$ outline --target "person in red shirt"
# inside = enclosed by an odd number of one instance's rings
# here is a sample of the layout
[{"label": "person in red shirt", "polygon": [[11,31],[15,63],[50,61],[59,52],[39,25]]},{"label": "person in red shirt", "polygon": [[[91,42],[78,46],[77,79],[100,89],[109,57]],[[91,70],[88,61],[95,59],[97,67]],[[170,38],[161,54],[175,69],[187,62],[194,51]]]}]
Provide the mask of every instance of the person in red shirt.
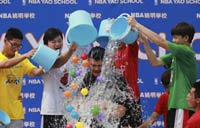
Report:
[{"label": "person in red shirt", "polygon": [[187,100],[189,107],[194,108],[195,112],[189,119],[186,124],[186,127],[184,128],[200,128],[200,81],[196,82],[193,85],[193,86],[187,96]]},{"label": "person in red shirt", "polygon": [[139,46],[137,41],[136,41],[131,44],[126,44],[122,42],[120,43],[118,47],[117,58],[115,62],[115,66],[116,68],[121,70],[123,75],[125,78],[128,84],[132,89],[134,93],[135,99],[140,99],[140,92],[137,81],[138,79],[138,54]]},{"label": "person in red shirt", "polygon": [[138,57],[139,45],[137,41],[136,41],[131,44],[127,44],[123,42],[120,42],[119,46],[118,44],[117,57],[114,63],[115,67],[119,70],[124,77],[126,81],[128,86],[133,93],[134,98],[138,105],[139,103],[139,107],[133,109],[136,109],[139,115],[138,115],[140,124],[139,125],[142,123],[142,111],[140,103],[140,92],[139,87],[137,82],[138,80]]},{"label": "person in red shirt", "polygon": [[162,85],[163,85],[166,91],[160,96],[158,100],[154,109],[154,111],[151,115],[143,124],[138,127],[141,128],[148,128],[162,115],[163,115],[164,123],[164,128],[167,128],[166,121],[167,114],[168,108],[168,101],[169,91],[168,89],[170,80],[171,72],[170,70],[167,70],[162,74],[161,79]]}]

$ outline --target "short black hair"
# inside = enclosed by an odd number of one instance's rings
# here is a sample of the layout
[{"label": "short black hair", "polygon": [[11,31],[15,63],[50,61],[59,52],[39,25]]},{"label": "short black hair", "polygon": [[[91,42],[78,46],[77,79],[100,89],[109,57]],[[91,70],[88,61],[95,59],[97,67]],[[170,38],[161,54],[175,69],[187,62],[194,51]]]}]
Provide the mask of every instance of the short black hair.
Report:
[{"label": "short black hair", "polygon": [[97,61],[102,60],[103,60],[104,55],[105,51],[105,49],[101,47],[97,46],[92,48],[91,48],[90,52],[88,54],[88,58],[91,58]]},{"label": "short black hair", "polygon": [[192,87],[195,88],[195,98],[200,98],[200,81],[198,81],[194,83]]},{"label": "short black hair", "polygon": [[20,30],[20,29],[12,27],[8,29],[6,33],[5,38],[8,40],[16,39],[23,40],[23,34]]},{"label": "short black hair", "polygon": [[177,24],[171,29],[171,33],[172,37],[174,35],[179,35],[183,37],[184,36],[188,35],[189,37],[189,43],[191,43],[193,39],[195,32],[195,28],[193,27],[194,26],[186,22],[181,22]]},{"label": "short black hair", "polygon": [[43,42],[46,46],[49,40],[50,41],[54,40],[57,36],[61,36],[62,40],[63,38],[63,36],[61,31],[57,28],[48,28],[45,32],[43,38]]},{"label": "short black hair", "polygon": [[170,83],[171,71],[172,70],[167,70],[163,72],[161,76],[161,81],[165,89],[167,89]]}]

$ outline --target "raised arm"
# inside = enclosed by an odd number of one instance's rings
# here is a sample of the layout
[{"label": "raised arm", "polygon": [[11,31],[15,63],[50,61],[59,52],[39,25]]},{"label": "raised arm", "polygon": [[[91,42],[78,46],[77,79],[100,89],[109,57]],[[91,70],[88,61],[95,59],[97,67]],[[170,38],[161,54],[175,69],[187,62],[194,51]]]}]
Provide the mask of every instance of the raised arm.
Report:
[{"label": "raised arm", "polygon": [[59,56],[55,63],[53,67],[56,68],[58,68],[65,64],[69,59],[77,48],[77,45],[73,42],[68,51],[67,51]]},{"label": "raised arm", "polygon": [[26,59],[32,57],[36,50],[37,49],[33,49],[28,52],[19,56],[14,57],[9,59],[5,61],[0,62],[0,68],[9,68],[13,66]]},{"label": "raised arm", "polygon": [[129,18],[128,16],[128,21],[132,28],[136,28],[142,33],[146,36],[147,36],[148,39],[157,45],[167,50],[169,50],[169,46],[167,45],[167,41],[159,36],[159,35],[154,32],[141,24],[135,20],[136,19],[132,16],[130,16]]},{"label": "raised arm", "polygon": [[44,73],[43,68],[44,67],[40,67],[38,68],[34,68],[31,72],[30,77],[37,76],[39,76],[43,74]]},{"label": "raised arm", "polygon": [[144,48],[149,61],[152,66],[159,66],[163,65],[163,62],[158,58],[156,56],[153,52],[149,44],[147,37],[145,37],[141,32],[139,35],[139,39],[138,39],[140,42],[141,43],[144,45]]}]

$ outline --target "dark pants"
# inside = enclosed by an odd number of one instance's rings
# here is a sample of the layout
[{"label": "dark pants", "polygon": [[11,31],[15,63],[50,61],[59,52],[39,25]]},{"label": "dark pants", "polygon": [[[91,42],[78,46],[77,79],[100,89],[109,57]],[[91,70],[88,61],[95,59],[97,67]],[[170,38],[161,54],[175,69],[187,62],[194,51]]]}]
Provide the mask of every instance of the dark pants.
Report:
[{"label": "dark pants", "polygon": [[43,128],[65,128],[66,127],[67,121],[63,115],[43,115]]},{"label": "dark pants", "polygon": [[[177,108],[176,110],[175,108],[173,109],[168,110],[167,117],[167,128],[174,128],[175,118]],[[188,111],[189,116],[188,114],[189,117],[187,118],[191,117],[194,112],[195,111],[192,111],[188,110]]]}]

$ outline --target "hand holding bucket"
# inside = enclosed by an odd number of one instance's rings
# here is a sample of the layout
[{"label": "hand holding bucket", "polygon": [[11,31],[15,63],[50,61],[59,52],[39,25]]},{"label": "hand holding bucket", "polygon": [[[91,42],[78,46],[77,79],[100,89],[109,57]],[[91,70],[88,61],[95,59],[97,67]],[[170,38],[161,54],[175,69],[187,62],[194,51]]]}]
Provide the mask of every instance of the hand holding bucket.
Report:
[{"label": "hand holding bucket", "polygon": [[59,51],[56,51],[52,49],[47,46],[43,45],[45,44],[40,44],[40,45],[36,52],[32,57],[31,59],[44,68],[45,72],[48,72],[51,68],[55,62],[57,58],[59,55]]},{"label": "hand holding bucket", "polygon": [[7,113],[2,110],[0,110],[0,127],[1,128],[1,126],[4,126],[10,124],[11,121],[9,115],[8,117]]},{"label": "hand holding bucket", "polygon": [[128,44],[130,44],[134,42],[135,42],[135,41],[138,37],[138,33],[137,29],[135,29],[131,30],[131,27],[127,21],[127,17],[130,16],[130,15],[126,13],[122,13],[121,15],[117,17],[113,24],[111,26],[110,31],[110,35],[112,40],[119,40]]},{"label": "hand holding bucket", "polygon": [[80,46],[86,46],[93,42],[96,39],[97,35],[97,31],[92,22],[91,17],[89,13],[83,10],[78,10],[70,14],[69,21],[69,27],[67,31],[67,38],[71,44],[71,42],[75,42]]}]

